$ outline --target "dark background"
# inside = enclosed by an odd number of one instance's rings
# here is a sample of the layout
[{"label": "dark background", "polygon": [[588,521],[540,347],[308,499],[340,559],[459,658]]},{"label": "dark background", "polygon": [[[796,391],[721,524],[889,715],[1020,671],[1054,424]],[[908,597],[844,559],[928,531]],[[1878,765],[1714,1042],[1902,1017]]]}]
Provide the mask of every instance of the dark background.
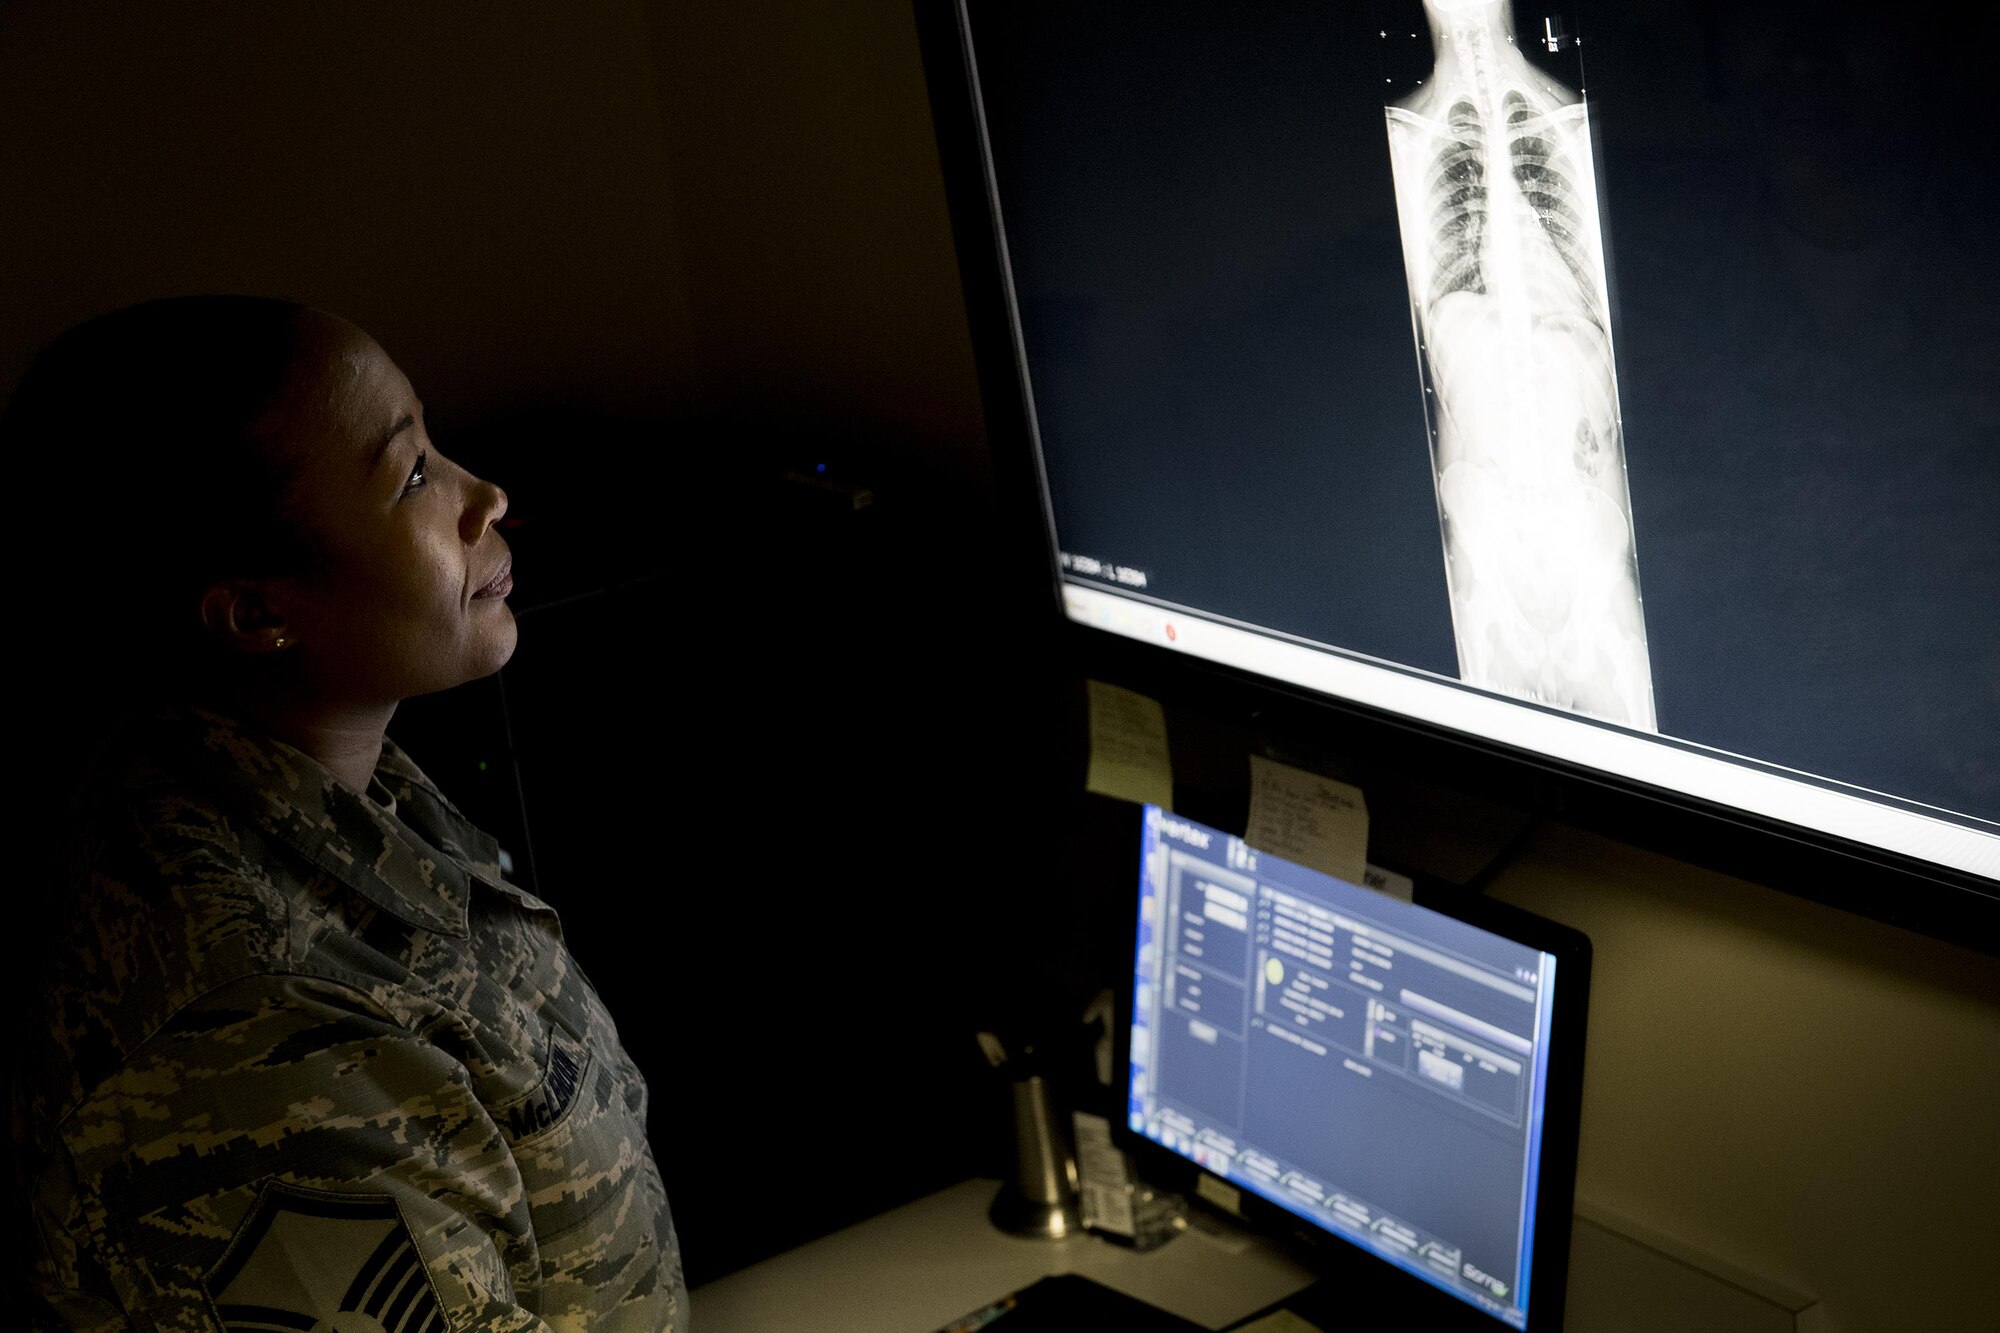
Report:
[{"label": "dark background", "polygon": [[[1599,136],[1601,205],[1611,247],[1622,413],[1659,724],[1664,734],[1990,820],[2000,820],[2000,277],[2000,166],[1979,114],[1989,80],[1964,45],[1841,3],[1551,7],[1582,44],[1552,61],[1581,65]],[[973,30],[1053,504],[1065,550],[1146,570],[1150,595],[1449,677],[1457,674],[1382,108],[1407,88],[1410,46],[1430,48],[1420,5],[1065,3],[975,5]],[[1517,26],[1527,48],[1545,10],[1521,8]]]},{"label": "dark background", "polygon": [[[979,534],[992,515],[932,480],[884,465],[866,443],[802,442],[758,427],[702,441],[665,476],[629,462],[620,486],[644,496],[677,487],[700,497],[698,528],[668,535],[652,524],[606,525],[600,478],[538,442],[536,414],[526,414],[466,441],[493,475],[514,477],[524,524],[513,531],[520,647],[499,678],[404,705],[390,731],[515,857],[515,878],[548,898],[652,1089],[651,1135],[684,1236],[693,1285],[933,1190],[1005,1168],[1007,1090],[981,1058],[973,1034],[991,1027],[1010,1045],[1075,1035],[1083,1006],[1111,974],[1092,966],[1114,928],[1060,897],[1066,843],[1109,836],[1110,802],[1083,795],[1079,700],[1050,665],[1024,605],[1033,584],[1005,579]],[[600,421],[592,427],[594,452],[637,461],[655,446],[652,430]],[[727,542],[727,577],[690,579],[696,550]],[[785,479],[792,474],[872,485],[869,502]]]},{"label": "dark background", "polygon": [[[979,396],[911,10],[900,0],[350,0],[334,8],[223,1],[11,0],[0,17],[0,393],[40,343],[89,314],[174,291],[287,292],[348,315],[377,335],[437,414],[442,444],[509,487],[522,646],[500,679],[406,707],[394,732],[460,804],[495,831],[550,900],[655,1090],[653,1134],[696,1283],[948,1181],[996,1168],[1004,1093],[982,1079],[969,1029],[990,1016],[1051,1029],[1110,977],[1089,942],[1117,935],[1132,886],[1114,803],[1081,795],[1082,691],[1050,658],[1047,589],[995,520]],[[1988,1132],[2000,1028],[2000,966],[1986,956],[1550,822],[1535,834],[1490,891],[1590,934],[1596,950],[1579,1194],[1671,1237],[1822,1296],[1852,1328],[1984,1328],[2000,1143]],[[1515,830],[1514,813],[1452,792],[1453,772],[1399,775],[1392,747],[1366,757],[1373,846],[1386,858],[1462,878]],[[1178,708],[1168,721],[1182,800],[1241,801],[1245,736]],[[858,515],[781,480],[793,461],[822,462],[875,497]],[[16,531],[89,520],[82,493],[14,498]],[[1001,829],[1031,828],[1049,878],[999,873]],[[105,605],[105,651],[120,651],[114,592],[85,589]],[[846,909],[857,887],[876,895],[873,920]]]}]

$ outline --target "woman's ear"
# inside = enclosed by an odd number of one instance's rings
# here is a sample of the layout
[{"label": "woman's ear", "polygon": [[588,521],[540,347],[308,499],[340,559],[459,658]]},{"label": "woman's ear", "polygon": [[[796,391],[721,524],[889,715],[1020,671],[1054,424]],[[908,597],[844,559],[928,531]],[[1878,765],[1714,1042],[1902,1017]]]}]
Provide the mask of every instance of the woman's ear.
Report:
[{"label": "woman's ear", "polygon": [[260,655],[287,648],[294,641],[284,616],[272,606],[263,581],[250,579],[228,579],[217,582],[205,590],[200,605],[201,620],[206,630],[233,650]]}]

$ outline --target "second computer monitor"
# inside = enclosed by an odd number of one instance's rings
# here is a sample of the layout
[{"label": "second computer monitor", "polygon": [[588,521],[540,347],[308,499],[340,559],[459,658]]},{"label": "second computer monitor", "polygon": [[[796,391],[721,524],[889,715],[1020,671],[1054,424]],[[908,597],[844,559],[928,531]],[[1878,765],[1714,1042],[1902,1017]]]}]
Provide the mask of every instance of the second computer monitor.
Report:
[{"label": "second computer monitor", "polygon": [[1285,1220],[1354,1246],[1399,1271],[1510,1328],[1551,1329],[1560,1315],[1572,1193],[1589,944],[1577,933],[1481,899],[1434,911],[1273,857],[1224,832],[1145,807],[1129,1045],[1127,1130],[1149,1149],[1162,1149],[1282,1211]]}]

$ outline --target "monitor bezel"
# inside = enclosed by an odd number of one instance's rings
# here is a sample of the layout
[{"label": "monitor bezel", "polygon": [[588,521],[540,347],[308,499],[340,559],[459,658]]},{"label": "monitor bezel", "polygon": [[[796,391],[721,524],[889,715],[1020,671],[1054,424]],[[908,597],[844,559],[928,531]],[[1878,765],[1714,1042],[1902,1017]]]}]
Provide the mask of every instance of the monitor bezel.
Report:
[{"label": "monitor bezel", "polygon": [[[1555,1001],[1551,1013],[1531,1258],[1530,1302],[1525,1327],[1528,1333],[1548,1333],[1561,1327],[1567,1291],[1593,956],[1589,938],[1575,929],[1486,896],[1461,892],[1433,880],[1418,878],[1416,904],[1556,957]],[[1131,932],[1115,996],[1113,1060],[1117,1114],[1112,1121],[1113,1141],[1133,1158],[1144,1179],[1199,1200],[1201,1176],[1223,1184],[1240,1202],[1233,1214],[1256,1229],[1297,1243],[1321,1278],[1360,1277],[1385,1309],[1403,1300],[1412,1303],[1403,1313],[1423,1315],[1426,1327],[1509,1328],[1506,1322],[1400,1269],[1346,1238],[1325,1230],[1131,1129],[1126,1117],[1131,1085],[1131,1037],[1137,975],[1133,965],[1143,887],[1141,857],[1145,806],[1132,806],[1129,823]],[[1352,1304],[1355,1292],[1343,1287],[1341,1301]]]},{"label": "monitor bezel", "polygon": [[1072,672],[1144,690],[1179,692],[1216,719],[1231,722],[1277,710],[1314,727],[1380,739],[1456,788],[1511,804],[1532,801],[1534,812],[1791,894],[1988,952],[2000,953],[2000,883],[1967,871],[1748,812],[1396,713],[1078,624],[1066,615],[1049,492],[1031,412],[1004,244],[995,215],[964,0],[913,0],[992,460],[1002,564],[1041,572],[1042,588],[1026,615],[1030,650]]}]

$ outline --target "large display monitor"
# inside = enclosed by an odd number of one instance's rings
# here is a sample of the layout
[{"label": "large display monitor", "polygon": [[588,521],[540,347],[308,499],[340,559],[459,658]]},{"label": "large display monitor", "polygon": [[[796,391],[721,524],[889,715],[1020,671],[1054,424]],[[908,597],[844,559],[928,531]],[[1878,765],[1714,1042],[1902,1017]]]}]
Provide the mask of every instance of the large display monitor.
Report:
[{"label": "large display monitor", "polygon": [[1356,1317],[1396,1311],[1401,1326],[1439,1328],[1473,1311],[1470,1327],[1560,1328],[1573,1193],[1590,950],[1579,934],[1483,899],[1466,900],[1450,916],[1279,859],[1223,832],[1149,806],[1143,808],[1135,956],[1125,1029],[1126,1132],[1141,1149],[1211,1173],[1239,1213],[1245,1193],[1262,1203],[1248,1215],[1302,1229],[1361,1260],[1317,1297]]},{"label": "large display monitor", "polygon": [[1256,4],[960,0],[951,77],[932,80],[948,176],[978,180],[954,200],[966,280],[982,345],[1004,345],[1005,370],[984,379],[1000,448],[1031,454],[1064,614],[1075,623],[1613,783],[1972,895],[2000,893],[2000,169],[1989,132],[1988,44],[1839,2],[1532,6],[1499,0],[1277,0]]}]

